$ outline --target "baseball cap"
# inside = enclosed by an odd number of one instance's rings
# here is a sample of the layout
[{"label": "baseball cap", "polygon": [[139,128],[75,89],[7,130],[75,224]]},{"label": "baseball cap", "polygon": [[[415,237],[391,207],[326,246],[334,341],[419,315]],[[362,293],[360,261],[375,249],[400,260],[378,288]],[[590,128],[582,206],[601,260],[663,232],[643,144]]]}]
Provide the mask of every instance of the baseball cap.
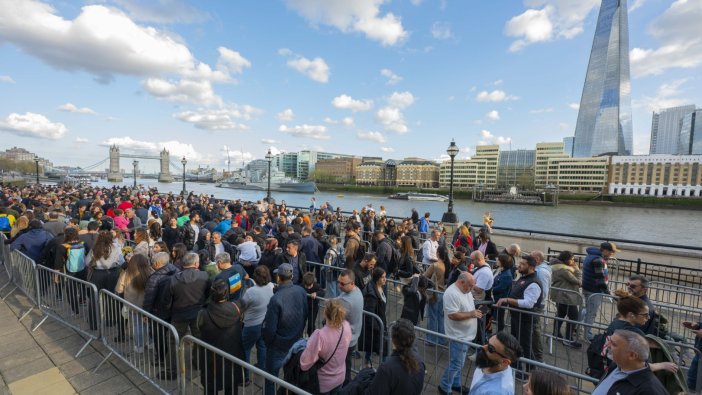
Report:
[{"label": "baseball cap", "polygon": [[278,268],[274,270],[274,274],[285,277],[290,278],[293,276],[293,268],[291,264],[287,263],[282,263]]},{"label": "baseball cap", "polygon": [[618,250],[616,244],[612,242],[604,242],[600,244],[600,249],[604,250],[608,250],[612,252],[617,252]]}]

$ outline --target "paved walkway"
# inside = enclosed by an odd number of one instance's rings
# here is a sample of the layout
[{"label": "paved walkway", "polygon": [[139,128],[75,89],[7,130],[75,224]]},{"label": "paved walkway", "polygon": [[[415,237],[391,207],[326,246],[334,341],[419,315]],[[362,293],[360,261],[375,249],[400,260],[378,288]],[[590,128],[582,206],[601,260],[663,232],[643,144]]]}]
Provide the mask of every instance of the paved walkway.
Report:
[{"label": "paved walkway", "polygon": [[[42,319],[41,312],[35,309],[19,323],[18,318],[33,305],[20,291],[14,291],[4,302],[0,302],[0,394],[41,394],[50,393],[55,395],[72,394],[154,394],[159,392],[135,371],[114,356],[110,357],[95,374],[91,372],[109,352],[101,343],[93,341],[78,358],[73,357],[86,341],[77,332],[49,318],[35,333],[30,329]],[[0,287],[8,282],[4,269],[0,269]],[[2,297],[8,294],[9,286],[2,291]]]}]

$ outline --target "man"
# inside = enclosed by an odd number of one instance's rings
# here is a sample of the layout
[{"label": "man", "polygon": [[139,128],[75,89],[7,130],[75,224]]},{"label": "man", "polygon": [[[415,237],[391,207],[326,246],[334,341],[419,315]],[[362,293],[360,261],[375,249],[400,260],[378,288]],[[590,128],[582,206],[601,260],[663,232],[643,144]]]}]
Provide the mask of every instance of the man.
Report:
[{"label": "man", "polygon": [[477,319],[482,318],[482,313],[476,309],[471,291],[475,284],[475,280],[471,274],[466,272],[461,274],[456,282],[446,290],[443,297],[444,309],[444,324],[446,336],[450,339],[449,346],[449,363],[442,376],[438,389],[439,395],[447,395],[454,391],[464,395],[469,394],[469,389],[461,384],[461,374],[469,347],[466,343],[474,341],[477,331]]},{"label": "man", "polygon": [[232,265],[230,255],[226,251],[215,255],[215,261],[220,273],[215,278],[213,282],[221,279],[227,281],[229,288],[229,301],[233,302],[234,301],[239,300],[246,288],[246,284],[249,280],[249,276],[243,267],[239,264]]},{"label": "man", "polygon": [[208,274],[204,271],[199,270],[199,256],[193,252],[189,252],[183,258],[183,271],[177,273],[172,276],[169,287],[169,293],[166,298],[171,308],[172,323],[181,338],[187,334],[188,327],[193,336],[199,337],[200,333],[196,321],[198,312],[204,305],[208,295],[211,283]]},{"label": "man", "polygon": [[216,231],[212,233],[211,240],[207,247],[209,250],[209,256],[212,258],[216,257],[219,254],[225,252],[229,253],[230,257],[235,257],[235,250],[233,246],[227,241],[222,239],[222,234]]},{"label": "man", "polygon": [[[536,269],[535,269],[537,278],[543,294],[542,298],[545,301],[542,307],[536,307],[533,311],[539,314],[544,314],[544,307],[549,299],[549,294],[552,278],[551,268],[546,260],[543,251],[535,250],[530,254],[537,264]],[[543,363],[543,350],[541,325],[537,325],[532,336],[532,347],[535,360]]]},{"label": "man", "polygon": [[[301,339],[307,320],[308,311],[307,294],[303,288],[293,284],[293,266],[288,263],[283,263],[274,272],[277,276],[278,285],[273,296],[270,300],[262,327],[262,336],[266,346],[266,371],[277,377],[286,355],[294,343]],[[265,381],[265,395],[275,395],[275,386],[273,382]]]},{"label": "man", "polygon": [[426,212],[423,217],[419,220],[418,226],[418,230],[421,235],[422,238],[426,238],[429,231],[430,212]]},{"label": "man", "polygon": [[9,247],[13,250],[17,250],[23,253],[36,262],[39,262],[44,248],[54,237],[51,233],[43,228],[41,223],[38,219],[34,219],[29,222],[28,227],[29,230],[15,239]]},{"label": "man", "polygon": [[244,267],[249,276],[253,276],[253,273],[261,257],[261,250],[259,245],[255,242],[250,234],[246,234],[244,241],[235,247],[239,251],[238,259],[239,263]]},{"label": "man", "polygon": [[155,211],[157,214],[160,219],[163,215],[163,209],[161,205],[161,201],[158,199],[157,198],[149,208],[149,212],[151,212]]},{"label": "man", "polygon": [[355,284],[359,289],[363,290],[366,286],[371,280],[371,275],[376,264],[376,258],[375,254],[371,253],[366,253],[363,259],[353,267],[353,271],[355,276]]},{"label": "man", "polygon": [[430,266],[434,262],[438,261],[437,255],[438,245],[438,241],[440,236],[440,232],[435,229],[431,231],[430,238],[425,241],[423,245],[422,250],[423,258],[422,263],[425,267]]},{"label": "man", "polygon": [[517,244],[511,244],[511,245],[507,247],[504,251],[506,253],[512,258],[513,266],[511,267],[516,267],[518,266],[521,255],[521,247]]},{"label": "man", "polygon": [[543,294],[535,274],[536,262],[532,257],[527,255],[522,257],[518,265],[519,279],[513,283],[511,291],[508,298],[503,298],[499,299],[496,305],[510,307],[516,310],[510,311],[511,325],[511,333],[519,339],[525,358],[534,359],[532,344],[532,338],[535,327],[539,325],[539,317],[532,314],[534,309],[542,306]]},{"label": "man", "polygon": [[476,283],[472,291],[475,302],[486,300],[486,293],[492,289],[494,279],[490,267],[485,260],[483,253],[479,251],[473,251],[470,256],[470,260],[473,267],[473,274]]},{"label": "man", "polygon": [[344,246],[345,252],[345,260],[349,268],[354,266],[352,265],[358,262],[357,256],[359,256],[359,248],[362,252],[361,240],[356,230],[360,229],[349,223],[346,227],[346,241]]},{"label": "man", "polygon": [[79,234],[79,239],[84,242],[88,249],[88,250],[92,250],[93,247],[97,239],[98,235],[99,223],[96,221],[90,221],[87,226],[87,233]]},{"label": "man", "polygon": [[[171,263],[169,254],[165,252],[158,252],[153,255],[152,260],[152,268],[154,271],[147,280],[144,295],[143,309],[168,323],[171,319],[171,312],[169,308],[162,303],[162,299],[167,292],[172,277],[178,270],[176,266]],[[168,347],[169,343],[172,355],[171,362],[175,361],[175,351],[178,347],[174,343],[170,344],[170,338],[165,326],[160,325],[156,325],[151,329],[155,332],[152,335],[154,340],[155,355],[158,363],[164,362]],[[158,376],[168,379],[176,378],[175,363],[170,363]],[[99,273],[95,271],[93,278]]]},{"label": "man", "polygon": [[185,223],[184,224],[181,229],[183,242],[188,250],[189,251],[193,251],[199,237],[200,230],[199,226],[200,216],[198,212],[193,212],[189,218],[189,222]]},{"label": "man", "polygon": [[289,263],[291,266],[293,271],[292,280],[293,284],[300,285],[302,282],[302,276],[307,270],[306,258],[305,254],[299,251],[299,240],[295,239],[291,239],[287,241],[286,249],[286,253],[283,254],[283,263]]},{"label": "man", "polygon": [[607,345],[610,351],[613,360],[617,367],[609,372],[607,376],[601,380],[591,395],[625,394],[630,395],[664,395],[668,393],[662,383],[653,373],[647,363],[650,354],[650,350],[647,340],[642,336],[631,331],[623,330],[617,330],[609,338]]},{"label": "man", "polygon": [[346,366],[345,383],[351,380],[352,357],[354,353],[360,336],[363,323],[363,296],[361,290],[355,285],[355,273],[351,270],[347,269],[342,271],[337,280],[338,288],[340,292],[339,300],[343,303],[346,310],[346,319],[350,324],[352,331],[352,338],[346,356]]},{"label": "man", "polygon": [[591,326],[594,322],[602,301],[602,297],[590,297],[591,295],[599,293],[606,294],[610,294],[608,287],[608,273],[607,260],[612,257],[617,251],[616,244],[609,242],[602,242],[599,249],[595,247],[588,247],[586,251],[588,255],[583,262],[582,269],[582,284],[583,298],[585,302],[585,308],[582,312],[583,317],[586,324],[585,334],[588,340],[592,340],[593,336]]},{"label": "man", "polygon": [[224,219],[216,226],[214,230],[215,232],[219,232],[220,234],[224,234],[231,229],[232,225],[232,216],[231,212],[226,212],[225,215]]},{"label": "man", "polygon": [[312,236],[312,228],[306,225],[302,230],[302,239],[300,240],[299,247],[300,251],[304,253],[307,260],[311,262],[321,263],[323,255],[321,252],[323,248],[321,244],[317,239]]},{"label": "man", "polygon": [[632,275],[627,282],[627,289],[630,294],[639,298],[646,303],[649,309],[649,319],[644,325],[637,325],[637,327],[647,334],[651,334],[660,337],[666,337],[660,333],[660,328],[657,321],[655,307],[647,295],[648,287],[648,279],[641,275]]},{"label": "man", "polygon": [[59,235],[64,233],[64,229],[67,225],[64,223],[59,221],[59,213],[56,211],[51,211],[49,214],[49,218],[47,222],[43,224],[43,228],[51,233],[55,237]]},{"label": "man", "polygon": [[470,390],[470,395],[492,395],[496,394],[507,395],[515,395],[515,383],[513,377],[512,369],[510,365],[521,357],[522,350],[518,340],[514,336],[504,331],[500,331],[489,339],[487,343],[478,349],[476,359],[476,369],[474,372]]},{"label": "man", "polygon": [[393,241],[386,237],[385,232],[380,229],[374,231],[373,236],[376,242],[376,265],[382,268],[388,273],[390,268],[395,268],[394,265],[398,262],[392,262],[393,248]]},{"label": "man", "polygon": [[137,216],[134,208],[128,208],[125,212],[126,217],[129,221],[128,229],[133,239],[134,233],[137,229],[141,229],[143,226],[141,219]]}]

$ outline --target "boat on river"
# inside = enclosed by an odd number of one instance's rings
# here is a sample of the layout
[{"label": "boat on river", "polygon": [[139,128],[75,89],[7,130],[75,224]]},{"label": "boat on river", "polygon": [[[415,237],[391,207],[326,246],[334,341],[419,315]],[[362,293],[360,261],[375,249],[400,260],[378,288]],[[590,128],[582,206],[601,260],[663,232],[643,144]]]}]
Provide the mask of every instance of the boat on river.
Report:
[{"label": "boat on river", "polygon": [[409,192],[405,193],[396,193],[387,197],[390,199],[404,200],[419,201],[439,201],[443,202],[448,200],[447,196],[435,194],[428,193]]},{"label": "boat on river", "polygon": [[[278,192],[305,193],[314,193],[316,190],[316,184],[313,182],[302,181],[284,176],[283,172],[273,169],[270,183],[270,190]],[[215,186],[222,188],[263,191],[267,191],[268,187],[268,181],[265,177],[260,181],[253,181],[247,177],[237,176],[223,180]]]}]

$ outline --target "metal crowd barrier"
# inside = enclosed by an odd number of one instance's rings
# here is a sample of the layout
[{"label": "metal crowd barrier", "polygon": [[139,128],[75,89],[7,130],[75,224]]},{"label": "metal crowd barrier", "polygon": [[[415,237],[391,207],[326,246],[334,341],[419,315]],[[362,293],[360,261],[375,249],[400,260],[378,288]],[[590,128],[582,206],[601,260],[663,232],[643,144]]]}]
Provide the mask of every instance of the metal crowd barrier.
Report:
[{"label": "metal crowd barrier", "polygon": [[19,318],[20,321],[26,317],[34,308],[37,304],[36,265],[34,261],[19,251],[15,250],[10,252],[9,257],[9,262],[11,270],[11,282],[14,286],[2,299],[3,301],[18,288],[31,301],[33,305],[24,313]]},{"label": "metal crowd barrier", "polygon": [[38,265],[36,269],[37,283],[36,282],[38,305],[40,310],[44,315],[40,322],[33,327],[32,331],[36,330],[50,317],[87,337],[87,341],[74,356],[78,357],[89,344],[100,337],[98,322],[98,292],[97,287],[93,284],[70,275]]},{"label": "metal crowd barrier", "polygon": [[[702,290],[697,288],[682,286],[674,284],[656,281],[650,281],[647,291],[648,298],[653,302],[675,305],[692,308],[698,308],[702,307]],[[609,279],[610,290],[619,289],[626,289],[628,280]]]},{"label": "metal crowd barrier", "polygon": [[174,326],[145,311],[139,307],[104,289],[99,292],[99,303],[101,315],[100,326],[101,339],[104,346],[111,351],[92,372],[96,372],[109,357],[113,354],[135,370],[147,381],[164,393],[171,393],[178,390],[182,372],[178,367],[179,337]]},{"label": "metal crowd barrier", "polygon": [[[221,390],[226,394],[237,393],[237,387],[243,383],[245,375],[251,380],[251,384],[240,389],[239,393],[257,393],[262,390],[266,380],[273,382],[276,394],[289,394],[312,395],[287,382],[190,335],[186,335],[179,344],[179,362],[182,372],[180,389],[183,394],[193,394],[197,393],[216,394]],[[190,354],[190,358],[185,357]]]},{"label": "metal crowd barrier", "polygon": [[10,260],[10,245],[4,243],[8,240],[3,233],[0,233],[0,262],[4,268],[8,277],[8,282],[3,285],[0,289],[0,293],[6,287],[12,283],[12,272]]}]

